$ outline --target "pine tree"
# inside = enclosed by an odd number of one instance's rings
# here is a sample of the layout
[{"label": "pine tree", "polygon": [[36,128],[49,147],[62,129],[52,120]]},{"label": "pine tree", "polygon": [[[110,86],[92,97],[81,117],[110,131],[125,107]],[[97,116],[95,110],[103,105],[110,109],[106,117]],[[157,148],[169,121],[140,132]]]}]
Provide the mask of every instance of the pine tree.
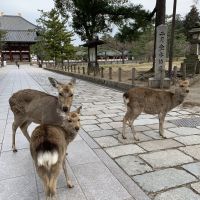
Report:
[{"label": "pine tree", "polygon": [[189,40],[191,36],[190,35],[188,31],[192,29],[195,25],[195,23],[200,21],[200,14],[196,6],[194,5],[193,4],[190,11],[185,17],[184,22],[183,27],[184,25],[184,32],[188,40]]},{"label": "pine tree", "polygon": [[[40,40],[38,44],[38,50],[40,49],[40,51],[45,51],[45,55],[43,52],[43,55],[47,58],[53,59],[56,65],[60,60],[63,64],[63,59],[68,59],[74,55],[74,48],[71,42],[72,33],[66,30],[66,23],[67,19],[62,19],[60,15],[56,9],[53,9],[49,12],[47,12],[41,11],[41,17],[37,20],[40,27],[41,27],[40,36]],[[42,47],[44,48],[42,50],[41,47]]]}]

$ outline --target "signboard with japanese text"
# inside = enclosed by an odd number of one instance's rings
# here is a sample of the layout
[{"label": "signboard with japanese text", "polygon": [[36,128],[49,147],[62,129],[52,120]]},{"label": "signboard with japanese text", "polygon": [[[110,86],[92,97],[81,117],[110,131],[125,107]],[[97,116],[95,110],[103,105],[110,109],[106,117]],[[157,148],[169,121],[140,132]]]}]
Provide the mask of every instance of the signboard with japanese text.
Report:
[{"label": "signboard with japanese text", "polygon": [[90,62],[95,62],[96,61],[95,48],[94,46],[93,48],[89,48],[89,56]]},{"label": "signboard with japanese text", "polygon": [[156,54],[155,71],[155,79],[160,80],[164,78],[165,76],[165,70],[166,54],[167,36],[167,26],[162,24],[158,26],[157,27],[156,44]]}]

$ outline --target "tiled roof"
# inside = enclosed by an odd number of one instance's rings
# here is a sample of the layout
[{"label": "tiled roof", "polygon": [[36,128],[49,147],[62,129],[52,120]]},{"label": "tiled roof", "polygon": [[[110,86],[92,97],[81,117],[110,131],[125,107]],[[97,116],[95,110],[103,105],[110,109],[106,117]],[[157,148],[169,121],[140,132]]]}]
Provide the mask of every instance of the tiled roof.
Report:
[{"label": "tiled roof", "polygon": [[0,30],[2,30],[6,31],[6,34],[5,41],[10,42],[36,42],[36,36],[37,38],[36,31],[37,26],[36,26],[22,17],[20,16],[2,15],[4,16],[0,16]]},{"label": "tiled roof", "polygon": [[22,17],[20,16],[2,15],[4,16],[0,16],[0,29],[5,30],[30,30],[30,29],[32,30],[37,28],[37,26],[28,21]]},{"label": "tiled roof", "polygon": [[37,37],[35,32],[31,31],[8,31],[5,38],[5,41],[14,42],[35,42],[37,41]]}]

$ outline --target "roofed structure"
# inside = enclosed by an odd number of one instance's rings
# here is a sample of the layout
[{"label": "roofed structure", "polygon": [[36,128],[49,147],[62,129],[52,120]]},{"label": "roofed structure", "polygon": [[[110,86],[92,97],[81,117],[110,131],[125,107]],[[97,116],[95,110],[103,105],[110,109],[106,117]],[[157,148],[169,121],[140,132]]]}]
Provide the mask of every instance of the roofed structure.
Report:
[{"label": "roofed structure", "polygon": [[19,15],[18,16],[6,15],[1,15],[0,18],[0,30],[6,31],[6,35],[4,39],[5,43],[5,44],[1,53],[2,60],[14,62],[15,61],[30,61],[30,45],[36,43],[37,39],[37,33],[36,35],[37,26],[28,21]]}]

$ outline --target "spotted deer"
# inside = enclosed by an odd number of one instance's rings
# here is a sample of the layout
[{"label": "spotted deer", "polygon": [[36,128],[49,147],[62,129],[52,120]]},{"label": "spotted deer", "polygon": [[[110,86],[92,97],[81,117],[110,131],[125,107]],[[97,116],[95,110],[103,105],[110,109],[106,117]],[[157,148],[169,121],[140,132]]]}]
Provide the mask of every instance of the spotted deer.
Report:
[{"label": "spotted deer", "polygon": [[56,193],[57,177],[60,173],[62,167],[66,178],[67,187],[72,188],[73,185],[68,175],[65,161],[65,157],[68,144],[76,137],[80,128],[80,114],[81,106],[75,112],[71,112],[63,117],[63,121],[62,126],[42,125],[36,127],[31,136],[30,141],[30,152],[35,164],[36,170],[43,183],[44,188],[47,199],[53,199]]},{"label": "spotted deer", "polygon": [[184,81],[180,80],[178,89],[177,87],[174,92],[170,91],[159,90],[148,88],[133,88],[123,94],[124,102],[127,108],[127,111],[123,119],[123,125],[122,136],[125,140],[126,138],[125,133],[126,123],[130,126],[135,140],[139,140],[134,129],[134,128],[133,124],[135,119],[143,112],[149,114],[158,114],[159,122],[159,134],[164,138],[165,138],[164,131],[163,127],[165,118],[167,113],[168,112],[177,106],[181,104],[189,91],[188,87],[189,85],[188,79]]},{"label": "spotted deer", "polygon": [[15,137],[17,128],[19,127],[26,138],[30,142],[30,137],[27,130],[29,125],[33,122],[37,124],[46,124],[59,125],[62,119],[60,113],[62,112],[69,113],[72,103],[74,91],[74,88],[76,80],[72,79],[69,83],[65,84],[59,82],[49,76],[49,80],[53,87],[57,89],[58,93],[58,97],[43,92],[31,89],[27,89],[21,90],[15,93],[10,97],[9,101],[10,107],[14,115],[14,121],[12,125],[12,146],[13,152],[17,151],[15,143]]}]

